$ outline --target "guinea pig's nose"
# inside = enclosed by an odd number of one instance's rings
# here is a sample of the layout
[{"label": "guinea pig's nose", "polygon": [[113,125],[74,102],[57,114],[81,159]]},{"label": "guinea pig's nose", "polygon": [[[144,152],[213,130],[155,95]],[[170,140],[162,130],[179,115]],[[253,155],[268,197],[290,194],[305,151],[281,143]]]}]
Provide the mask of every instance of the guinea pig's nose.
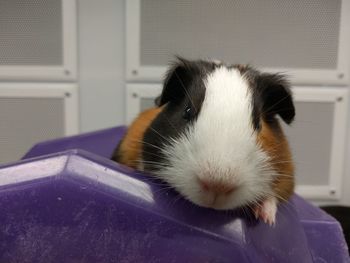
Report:
[{"label": "guinea pig's nose", "polygon": [[215,179],[201,178],[197,177],[199,184],[204,191],[212,192],[216,194],[225,194],[227,195],[231,193],[236,189],[236,185],[232,182],[213,180]]}]

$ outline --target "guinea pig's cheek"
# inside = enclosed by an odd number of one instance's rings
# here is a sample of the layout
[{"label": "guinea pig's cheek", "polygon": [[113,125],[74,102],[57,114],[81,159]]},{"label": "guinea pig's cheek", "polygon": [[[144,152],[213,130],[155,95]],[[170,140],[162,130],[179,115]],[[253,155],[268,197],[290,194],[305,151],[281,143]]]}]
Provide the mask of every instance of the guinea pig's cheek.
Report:
[{"label": "guinea pig's cheek", "polygon": [[180,159],[173,158],[168,160],[167,161],[167,165],[161,169],[156,172],[156,176],[160,179],[166,182],[184,197],[189,200],[196,199],[196,194],[197,190],[195,182],[194,177],[190,171],[189,167],[181,163]]}]

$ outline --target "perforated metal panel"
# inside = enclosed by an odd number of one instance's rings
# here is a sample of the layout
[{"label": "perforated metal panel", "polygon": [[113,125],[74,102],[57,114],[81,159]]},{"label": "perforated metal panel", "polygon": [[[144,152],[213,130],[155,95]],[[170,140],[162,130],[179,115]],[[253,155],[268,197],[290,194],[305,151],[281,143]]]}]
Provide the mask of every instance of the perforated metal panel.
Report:
[{"label": "perforated metal panel", "polygon": [[0,0],[0,65],[4,66],[7,65],[63,65],[63,59],[62,1],[56,0]]},{"label": "perforated metal panel", "polygon": [[326,102],[295,102],[296,112],[296,118],[292,126],[282,125],[288,138],[292,149],[296,170],[296,180],[299,185],[329,185],[330,163],[332,140],[333,119],[334,109],[334,103]]},{"label": "perforated metal panel", "polygon": [[234,63],[250,63],[256,66],[275,68],[289,68],[336,69],[338,60],[338,49],[341,6],[341,0],[317,0],[301,1],[279,0],[222,0],[218,1],[206,0],[180,0],[176,1],[152,0],[141,0],[140,15],[140,65],[157,66],[167,65],[175,54],[190,58],[214,58]]},{"label": "perforated metal panel", "polygon": [[62,137],[65,135],[64,104],[63,98],[0,98],[0,163],[3,163],[15,161],[21,158],[34,144],[44,140]]}]

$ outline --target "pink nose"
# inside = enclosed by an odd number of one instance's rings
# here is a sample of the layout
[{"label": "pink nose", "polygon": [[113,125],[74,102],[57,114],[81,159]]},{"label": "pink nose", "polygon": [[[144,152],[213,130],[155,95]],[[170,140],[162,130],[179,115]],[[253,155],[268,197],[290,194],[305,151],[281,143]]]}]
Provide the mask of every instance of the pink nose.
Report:
[{"label": "pink nose", "polygon": [[199,178],[198,179],[199,184],[204,191],[212,192],[216,194],[225,194],[227,195],[231,193],[236,189],[236,185],[234,183],[230,182],[224,182],[211,179],[207,179]]}]

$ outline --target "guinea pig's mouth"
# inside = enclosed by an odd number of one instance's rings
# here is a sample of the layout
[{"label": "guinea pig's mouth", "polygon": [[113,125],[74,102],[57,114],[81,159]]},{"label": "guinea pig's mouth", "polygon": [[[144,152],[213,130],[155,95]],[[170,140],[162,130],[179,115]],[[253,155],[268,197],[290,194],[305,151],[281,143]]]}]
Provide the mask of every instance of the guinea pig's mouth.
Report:
[{"label": "guinea pig's mouth", "polygon": [[226,201],[221,199],[224,199],[219,195],[213,195],[208,197],[204,200],[201,200],[201,202],[197,203],[196,204],[202,207],[211,208],[217,210],[226,210],[235,209],[227,207],[226,202]]},{"label": "guinea pig's mouth", "polygon": [[195,184],[188,184],[193,186],[191,187],[176,187],[176,190],[189,201],[199,206],[219,210],[233,210],[242,207],[249,207],[253,209],[261,204],[265,200],[272,195],[271,190],[268,186],[266,187],[252,188],[250,184],[246,182],[240,182],[236,180],[235,183],[229,183],[226,180],[221,183],[217,182],[204,182],[197,179]]},{"label": "guinea pig's mouth", "polygon": [[201,206],[215,209],[219,210],[223,210],[232,209],[236,207],[232,207],[232,199],[234,199],[235,192],[240,190],[236,185],[230,184],[217,184],[199,179],[197,179],[200,189],[197,197],[193,197],[191,201]]},{"label": "guinea pig's mouth", "polygon": [[227,193],[221,193],[207,192],[203,193],[203,191],[195,195],[191,194],[191,196],[184,194],[182,194],[186,199],[195,204],[201,207],[224,211],[225,210],[229,210],[242,209],[244,212],[244,214],[249,214],[254,215],[256,219],[261,218],[266,224],[272,225],[275,223],[277,210],[277,198],[271,194],[268,194],[268,192],[259,194],[247,194],[250,192],[244,187],[238,187],[234,191]]},{"label": "guinea pig's mouth", "polygon": [[[209,194],[199,200],[194,200],[189,198],[185,198],[191,202],[201,207],[208,208],[220,211],[230,211],[234,210],[243,211],[246,216],[250,214],[256,218],[262,218],[266,223],[273,224],[275,219],[274,219],[276,211],[271,211],[271,207],[276,210],[272,202],[272,207],[271,202],[267,196],[263,197],[260,197],[255,200],[251,201],[246,200],[242,201],[233,201],[234,197],[231,198],[224,195],[216,194]],[[266,204],[268,204],[268,211],[266,211]]]},{"label": "guinea pig's mouth", "polygon": [[230,210],[235,209],[239,207],[245,203],[238,199],[236,198],[236,194],[232,192],[228,193],[218,193],[207,191],[206,192],[202,192],[195,195],[191,194],[192,195],[184,194],[183,195],[186,199],[195,204],[202,207],[209,208],[217,210]]}]

